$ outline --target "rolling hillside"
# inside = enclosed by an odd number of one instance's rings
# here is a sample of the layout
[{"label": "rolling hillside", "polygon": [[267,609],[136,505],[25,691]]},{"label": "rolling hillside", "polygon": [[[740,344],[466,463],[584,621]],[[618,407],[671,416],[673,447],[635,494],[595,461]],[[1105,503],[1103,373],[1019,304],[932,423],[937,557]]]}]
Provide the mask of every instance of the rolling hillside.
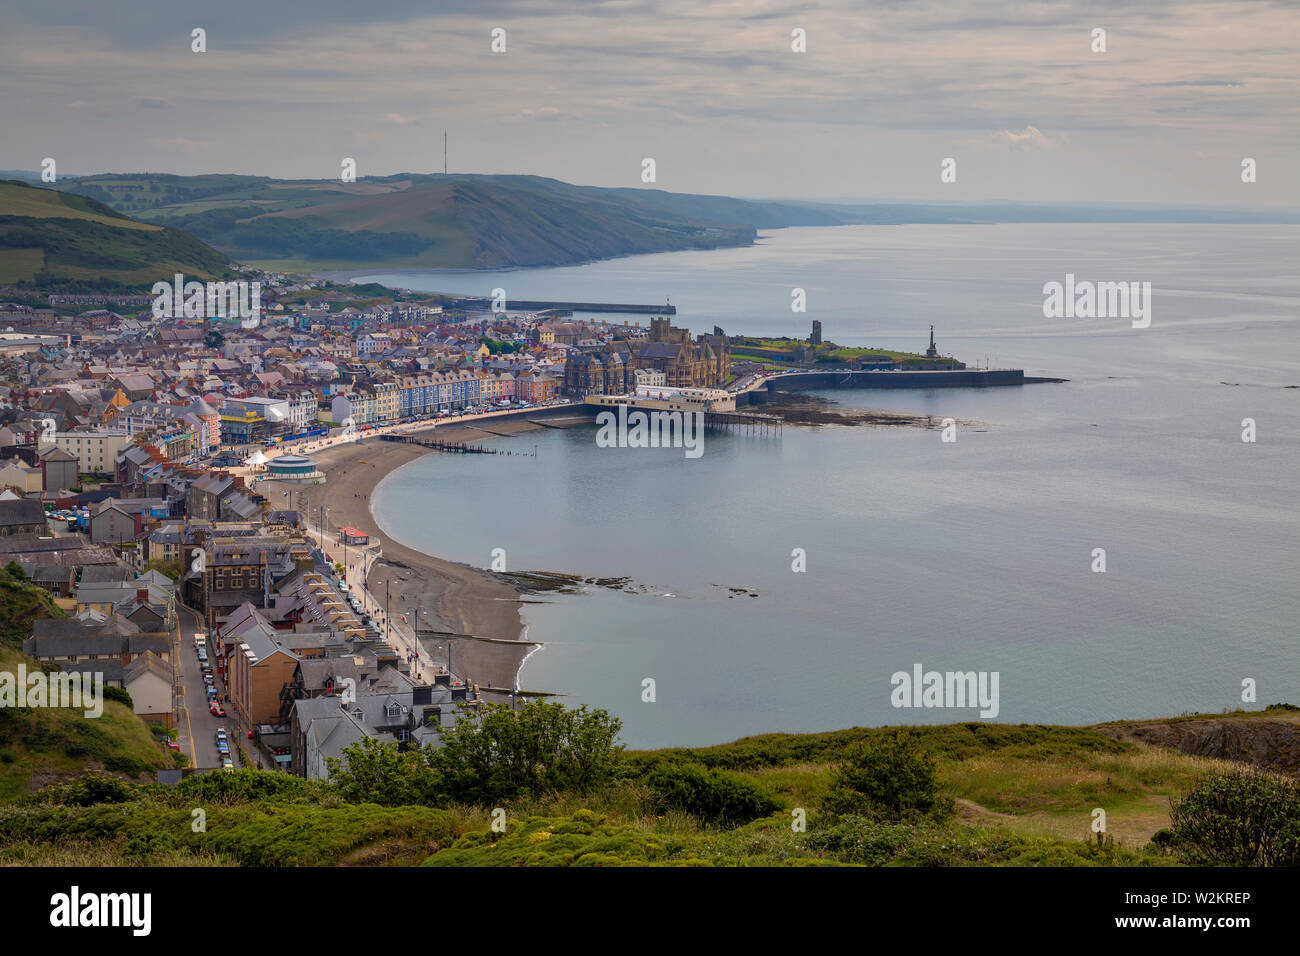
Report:
[{"label": "rolling hillside", "polygon": [[[191,777],[176,787],[134,787],[87,777],[36,793],[3,784],[7,771],[0,765],[0,865],[437,866],[837,866],[1167,866],[1185,863],[1170,840],[1171,803],[1209,777],[1241,770],[1223,753],[1192,754],[1127,737],[1123,726],[1076,727],[969,723],[909,728],[944,797],[934,813],[837,812],[833,806],[838,769],[855,749],[891,739],[892,728],[858,728],[814,734],[769,734],[712,747],[623,753],[613,783],[587,792],[563,789],[484,802],[399,800],[399,764],[372,766],[373,792],[355,793],[340,784],[251,769]],[[1231,725],[1244,742],[1272,729],[1291,714],[1252,712],[1144,722],[1143,727]],[[192,806],[208,807],[208,830],[197,834],[189,824]],[[1105,838],[1091,830],[1097,806],[1106,810]],[[806,813],[806,832],[791,826],[793,811]],[[504,834],[492,823],[501,806],[507,813]]]},{"label": "rolling hillside", "polygon": [[91,198],[14,181],[0,181],[0,283],[29,282],[44,288],[93,288],[105,290],[147,286],[176,272],[204,279],[223,273],[229,265],[225,256],[209,246],[178,230],[161,225],[139,222]]},{"label": "rolling hillside", "polygon": [[775,203],[756,203],[722,197],[675,194],[658,190],[582,187],[534,176],[421,175],[409,174],[344,183],[336,181],[283,181],[260,177],[214,175],[186,177],[155,174],[89,176],[68,184],[68,191],[98,200],[141,219],[181,229],[241,259],[272,268],[343,268],[381,263],[389,267],[488,268],[562,265],[632,254],[745,245],[753,241],[757,229],[796,225],[829,225],[838,222],[831,213]]},{"label": "rolling hillside", "polygon": [[[6,800],[54,783],[76,779],[88,770],[103,770],[132,779],[152,780],[157,770],[175,764],[143,721],[124,703],[106,699],[102,716],[88,719],[81,711],[60,708],[0,707],[0,799]],[[21,664],[32,674],[43,666],[20,651],[23,639],[30,634],[35,620],[65,616],[44,590],[27,583],[10,565],[0,569],[0,673],[16,674]]]}]

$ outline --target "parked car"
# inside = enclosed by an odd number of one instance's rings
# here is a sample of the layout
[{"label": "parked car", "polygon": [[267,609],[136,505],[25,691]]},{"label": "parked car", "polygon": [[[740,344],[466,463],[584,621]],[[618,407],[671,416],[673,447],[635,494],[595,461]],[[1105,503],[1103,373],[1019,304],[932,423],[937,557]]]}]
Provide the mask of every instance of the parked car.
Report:
[{"label": "parked car", "polygon": [[228,772],[234,772],[234,767],[233,762],[228,757],[222,760],[221,765],[222,770]]},{"label": "parked car", "polygon": [[226,712],[222,706],[214,701],[209,703],[209,710],[211,715],[221,717],[227,716]]},{"label": "parked car", "polygon": [[218,696],[216,688],[210,685],[207,688],[207,696],[209,703],[215,702]]}]

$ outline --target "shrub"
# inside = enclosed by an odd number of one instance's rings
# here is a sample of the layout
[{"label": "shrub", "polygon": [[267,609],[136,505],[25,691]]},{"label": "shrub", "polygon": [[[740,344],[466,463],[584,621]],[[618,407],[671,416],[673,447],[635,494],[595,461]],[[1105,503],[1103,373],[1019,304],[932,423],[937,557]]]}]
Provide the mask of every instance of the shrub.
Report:
[{"label": "shrub", "polygon": [[178,806],[201,805],[211,803],[232,803],[248,801],[273,801],[278,804],[289,802],[312,802],[330,791],[329,785],[282,773],[243,769],[235,771],[189,775],[174,787],[153,787],[154,794],[166,802]]},{"label": "shrub", "polygon": [[437,799],[438,779],[423,755],[415,750],[400,752],[396,743],[367,737],[343,749],[343,758],[328,758],[330,782],[336,786],[340,797],[352,803],[371,803],[387,806],[400,806],[432,802]]},{"label": "shrub", "polygon": [[90,771],[82,774],[69,783],[54,785],[34,796],[38,798],[46,798],[51,802],[64,805],[86,807],[101,804],[122,803],[135,799],[139,789],[114,776],[96,771]]},{"label": "shrub", "polygon": [[824,802],[825,809],[833,815],[858,815],[896,821],[925,817],[940,818],[950,816],[953,810],[952,801],[941,796],[934,762],[920,751],[913,735],[897,732],[878,741],[851,749],[847,754],[847,761],[833,771],[830,792]]},{"label": "shrub", "polygon": [[681,810],[707,822],[725,826],[736,826],[770,814],[781,807],[775,799],[748,780],[729,771],[706,768],[696,763],[668,763],[655,768],[648,776],[647,781],[661,808]]},{"label": "shrub", "polygon": [[133,757],[117,754],[113,754],[105,758],[104,765],[106,770],[122,773],[132,776],[138,776],[152,772],[156,769],[154,765]]},{"label": "shrub", "polygon": [[1275,775],[1254,771],[1234,771],[1205,777],[1187,794],[1172,801],[1171,818],[1172,843],[1176,853],[1186,862],[1204,865],[1256,866],[1300,866],[1300,789],[1294,781]]},{"label": "shrub", "polygon": [[561,792],[586,793],[610,783],[617,774],[621,721],[603,710],[567,709],[561,704],[535,701],[516,709],[490,704],[473,711],[464,711],[455,727],[442,732],[442,748],[425,750],[428,764],[438,779],[438,788],[444,797],[458,802],[488,804],[517,796]]},{"label": "shrub", "polygon": [[105,684],[101,686],[102,693],[105,700],[114,700],[123,703],[134,711],[134,705],[133,700],[129,693],[123,688]]}]

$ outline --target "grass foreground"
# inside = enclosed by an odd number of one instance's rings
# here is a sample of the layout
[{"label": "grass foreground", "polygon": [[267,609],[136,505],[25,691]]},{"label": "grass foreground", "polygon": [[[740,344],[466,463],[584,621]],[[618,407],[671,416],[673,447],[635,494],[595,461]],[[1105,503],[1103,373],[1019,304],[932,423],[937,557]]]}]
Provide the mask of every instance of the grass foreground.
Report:
[{"label": "grass foreground", "polygon": [[[1241,766],[1120,738],[1102,728],[966,723],[908,729],[909,737],[931,763],[952,813],[941,818],[886,821],[828,810],[836,769],[849,749],[888,737],[891,728],[758,736],[715,747],[621,753],[616,782],[585,793],[560,792],[503,800],[500,807],[463,804],[387,806],[349,800],[339,785],[253,770],[189,777],[178,786],[140,785],[92,772],[23,796],[0,787],[0,862],[9,865],[289,866],[294,865],[560,866],[683,865],[687,866],[858,865],[1168,866],[1179,862],[1155,835],[1169,824],[1170,801],[1202,778]],[[654,782],[658,773],[681,774],[684,768],[763,796],[756,817],[734,825],[666,803]],[[1233,720],[1277,720],[1277,715],[1255,712]],[[1098,811],[1104,811],[1105,834],[1094,832]]]}]

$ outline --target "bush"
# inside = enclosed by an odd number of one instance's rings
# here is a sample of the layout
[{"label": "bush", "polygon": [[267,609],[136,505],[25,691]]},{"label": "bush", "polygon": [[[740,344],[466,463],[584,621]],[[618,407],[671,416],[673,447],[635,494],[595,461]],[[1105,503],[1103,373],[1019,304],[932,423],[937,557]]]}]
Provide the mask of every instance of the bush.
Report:
[{"label": "bush", "polygon": [[611,783],[618,771],[620,721],[603,710],[567,709],[561,704],[535,701],[513,710],[509,706],[488,704],[472,711],[465,709],[455,727],[442,732],[442,748],[426,748],[427,763],[438,779],[438,787],[445,798],[460,802],[491,805],[514,796],[562,792],[586,793]]},{"label": "bush", "polygon": [[401,806],[435,802],[438,797],[438,777],[430,768],[425,757],[416,750],[399,751],[397,743],[366,737],[342,750],[342,759],[328,758],[330,783],[335,785],[340,796],[351,803],[372,803],[384,806]]},{"label": "bush", "polygon": [[833,815],[860,815],[898,822],[925,817],[941,820],[953,813],[952,801],[940,795],[937,775],[933,761],[921,753],[915,738],[909,734],[896,732],[876,742],[854,748],[847,753],[847,761],[833,771],[830,792],[824,802],[825,809]]},{"label": "bush", "polygon": [[68,806],[90,807],[99,804],[123,803],[135,799],[139,791],[136,787],[108,774],[90,770],[68,783],[51,786],[35,795],[35,799],[46,799],[50,802]]},{"label": "bush", "polygon": [[104,700],[113,700],[121,702],[134,711],[134,705],[133,700],[128,692],[123,688],[105,684],[101,687]]},{"label": "bush", "polygon": [[1191,864],[1241,866],[1300,866],[1300,789],[1294,781],[1275,775],[1254,771],[1234,771],[1205,777],[1184,797],[1172,800],[1171,819],[1172,845],[1179,857]]},{"label": "bush", "polygon": [[231,772],[219,772],[189,775],[174,787],[159,786],[152,791],[165,802],[177,806],[272,801],[278,804],[289,802],[313,802],[332,789],[326,784],[282,773],[243,769]]},{"label": "bush", "polygon": [[780,805],[775,799],[748,780],[729,771],[706,768],[696,763],[663,764],[648,774],[647,783],[655,794],[661,809],[676,809],[690,814],[706,822],[724,826],[737,826],[768,815],[779,809]]},{"label": "bush", "polygon": [[135,777],[146,774],[151,774],[156,769],[155,765],[133,757],[119,754],[113,754],[105,758],[104,765],[106,770],[122,773]]}]

